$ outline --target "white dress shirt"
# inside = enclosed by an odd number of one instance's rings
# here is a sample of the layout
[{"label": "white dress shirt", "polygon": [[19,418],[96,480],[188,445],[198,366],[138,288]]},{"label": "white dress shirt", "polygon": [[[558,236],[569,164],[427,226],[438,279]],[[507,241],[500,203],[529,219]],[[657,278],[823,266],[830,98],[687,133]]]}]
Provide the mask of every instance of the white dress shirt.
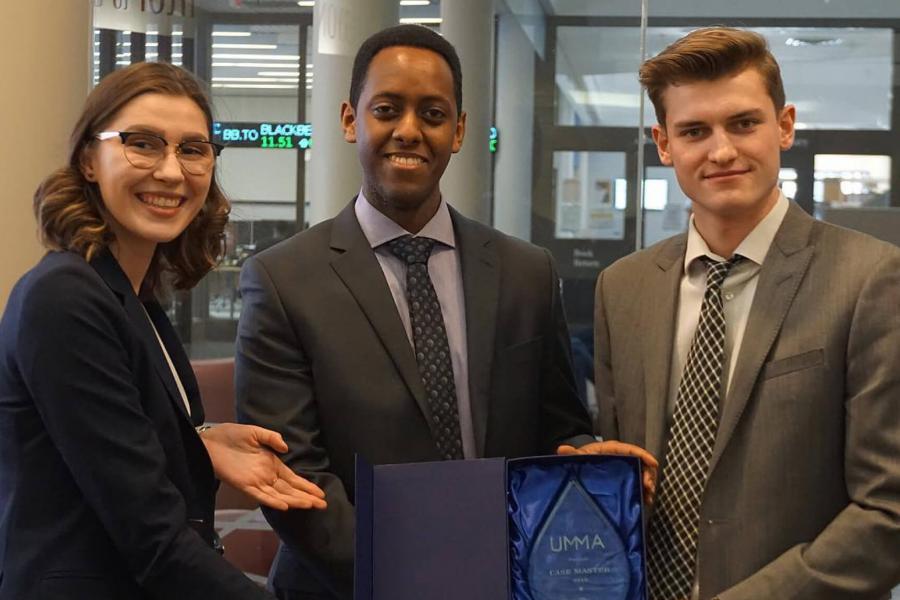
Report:
[{"label": "white dress shirt", "polygon": [[463,454],[465,458],[476,458],[476,451],[469,390],[467,352],[466,318],[463,283],[458,250],[456,246],[452,220],[446,202],[442,199],[438,210],[429,222],[416,234],[410,233],[372,206],[366,199],[361,189],[356,199],[354,210],[363,232],[374,252],[381,267],[411,345],[413,338],[406,292],[406,263],[395,256],[385,244],[394,239],[407,235],[426,237],[437,241],[428,262],[428,271],[441,307],[450,350],[458,407]]},{"label": "white dress shirt", "polygon": [[[734,250],[745,259],[733,266],[722,286],[723,307],[726,326],[723,371],[726,375],[723,384],[720,405],[725,400],[739,355],[761,268],[767,253],[788,209],[789,204],[785,196],[781,195],[769,212]],[[712,252],[696,228],[692,215],[689,225],[683,272],[681,280],[670,376],[668,414],[670,421],[673,414],[678,389],[692,341],[699,322],[700,311],[706,287],[706,266],[700,257],[707,256],[717,261],[724,261],[731,257],[722,257]]]}]

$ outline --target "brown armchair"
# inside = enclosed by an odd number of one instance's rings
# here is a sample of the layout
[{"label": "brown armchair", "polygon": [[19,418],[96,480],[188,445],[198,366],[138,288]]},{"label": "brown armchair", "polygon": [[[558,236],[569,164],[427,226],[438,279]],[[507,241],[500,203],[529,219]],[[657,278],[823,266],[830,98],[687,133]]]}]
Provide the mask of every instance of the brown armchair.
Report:
[{"label": "brown armchair", "polygon": [[[259,512],[255,511],[257,504],[254,500],[226,483],[221,483],[216,500],[216,524],[225,546],[225,557],[230,562],[258,581],[264,581],[277,549],[278,539]],[[198,383],[207,423],[236,422],[234,391],[234,358],[196,360],[191,363]]]}]

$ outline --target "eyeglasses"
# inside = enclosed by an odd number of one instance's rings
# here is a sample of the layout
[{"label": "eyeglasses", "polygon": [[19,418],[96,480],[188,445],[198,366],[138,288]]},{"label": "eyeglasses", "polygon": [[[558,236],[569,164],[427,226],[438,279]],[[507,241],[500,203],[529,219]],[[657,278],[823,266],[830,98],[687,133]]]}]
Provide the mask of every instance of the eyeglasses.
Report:
[{"label": "eyeglasses", "polygon": [[[121,139],[125,157],[132,166],[142,169],[151,169],[157,166],[165,157],[167,148],[170,144],[165,138],[151,133],[119,131],[104,131],[96,134],[95,138],[102,141],[117,137]],[[224,146],[210,141],[192,140],[175,144],[175,155],[184,171],[193,175],[204,175],[211,170]]]}]

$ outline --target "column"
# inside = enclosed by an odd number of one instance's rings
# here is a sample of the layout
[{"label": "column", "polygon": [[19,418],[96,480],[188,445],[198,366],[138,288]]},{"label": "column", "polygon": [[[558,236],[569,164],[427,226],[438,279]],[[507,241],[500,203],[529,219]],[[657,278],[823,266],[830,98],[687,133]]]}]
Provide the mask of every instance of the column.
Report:
[{"label": "column", "polygon": [[65,165],[69,135],[89,90],[92,30],[90,1],[48,0],[41,2],[20,1],[4,3],[2,20],[8,24],[0,40],[0,72],[4,73],[6,84],[0,98],[0,129],[4,134],[0,140],[0,162],[3,166],[3,193],[0,197],[0,284],[0,312],[4,308],[10,291],[16,280],[40,259],[43,251],[37,240],[32,205],[33,194],[39,183],[55,169]]},{"label": "column", "polygon": [[361,174],[355,145],[344,142],[340,121],[340,103],[348,98],[353,59],[361,43],[371,34],[398,23],[399,7],[397,0],[318,0],[315,5],[313,19],[313,49],[311,55],[315,75],[312,92],[310,118],[313,130],[313,147],[308,170],[310,207],[308,220],[311,225],[335,216],[359,190],[361,183]]},{"label": "column", "polygon": [[534,105],[534,73],[535,53],[533,45],[522,29],[514,14],[503,14],[499,19],[497,34],[497,76],[496,125],[499,131],[498,150],[495,160],[494,183],[494,226],[505,233],[527,240],[531,240],[533,133]]},{"label": "column", "polygon": [[493,19],[494,15],[493,2],[482,0],[446,0],[441,3],[441,33],[455,46],[460,58],[463,76],[463,109],[467,114],[467,131],[462,150],[452,158],[441,182],[441,189],[444,196],[453,206],[469,217],[490,224],[491,216],[492,194],[490,176],[491,162],[488,142],[492,111]]}]

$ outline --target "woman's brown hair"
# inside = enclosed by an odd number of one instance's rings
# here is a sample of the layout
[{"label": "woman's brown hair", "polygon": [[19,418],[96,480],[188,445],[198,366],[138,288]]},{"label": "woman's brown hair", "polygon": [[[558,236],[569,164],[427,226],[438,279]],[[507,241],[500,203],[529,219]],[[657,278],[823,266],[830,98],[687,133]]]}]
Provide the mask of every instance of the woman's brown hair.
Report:
[{"label": "woman's brown hair", "polygon": [[[153,93],[187,97],[194,101],[203,112],[211,136],[213,121],[211,106],[202,84],[190,73],[179,67],[166,63],[137,63],[107,75],[89,95],[70,138],[68,164],[50,175],[42,182],[35,193],[33,205],[41,243],[51,250],[67,250],[80,254],[88,261],[114,241],[98,185],[84,178],[81,167],[84,152],[94,137],[127,103],[144,94]],[[214,170],[206,200],[196,217],[180,235],[170,242],[159,244],[144,282],[144,288],[155,288],[164,272],[171,272],[173,286],[180,289],[190,288],[218,263],[224,251],[224,231],[230,209],[229,204],[217,183]]]},{"label": "woman's brown hair", "polygon": [[671,44],[660,53],[642,64],[639,71],[639,81],[646,89],[656,112],[658,123],[664,128],[666,113],[662,95],[670,85],[715,80],[725,76],[737,74],[747,68],[755,68],[761,75],[777,112],[785,107],[785,94],[779,66],[770,51],[764,37],[755,32],[727,27],[710,27],[695,30]]}]

